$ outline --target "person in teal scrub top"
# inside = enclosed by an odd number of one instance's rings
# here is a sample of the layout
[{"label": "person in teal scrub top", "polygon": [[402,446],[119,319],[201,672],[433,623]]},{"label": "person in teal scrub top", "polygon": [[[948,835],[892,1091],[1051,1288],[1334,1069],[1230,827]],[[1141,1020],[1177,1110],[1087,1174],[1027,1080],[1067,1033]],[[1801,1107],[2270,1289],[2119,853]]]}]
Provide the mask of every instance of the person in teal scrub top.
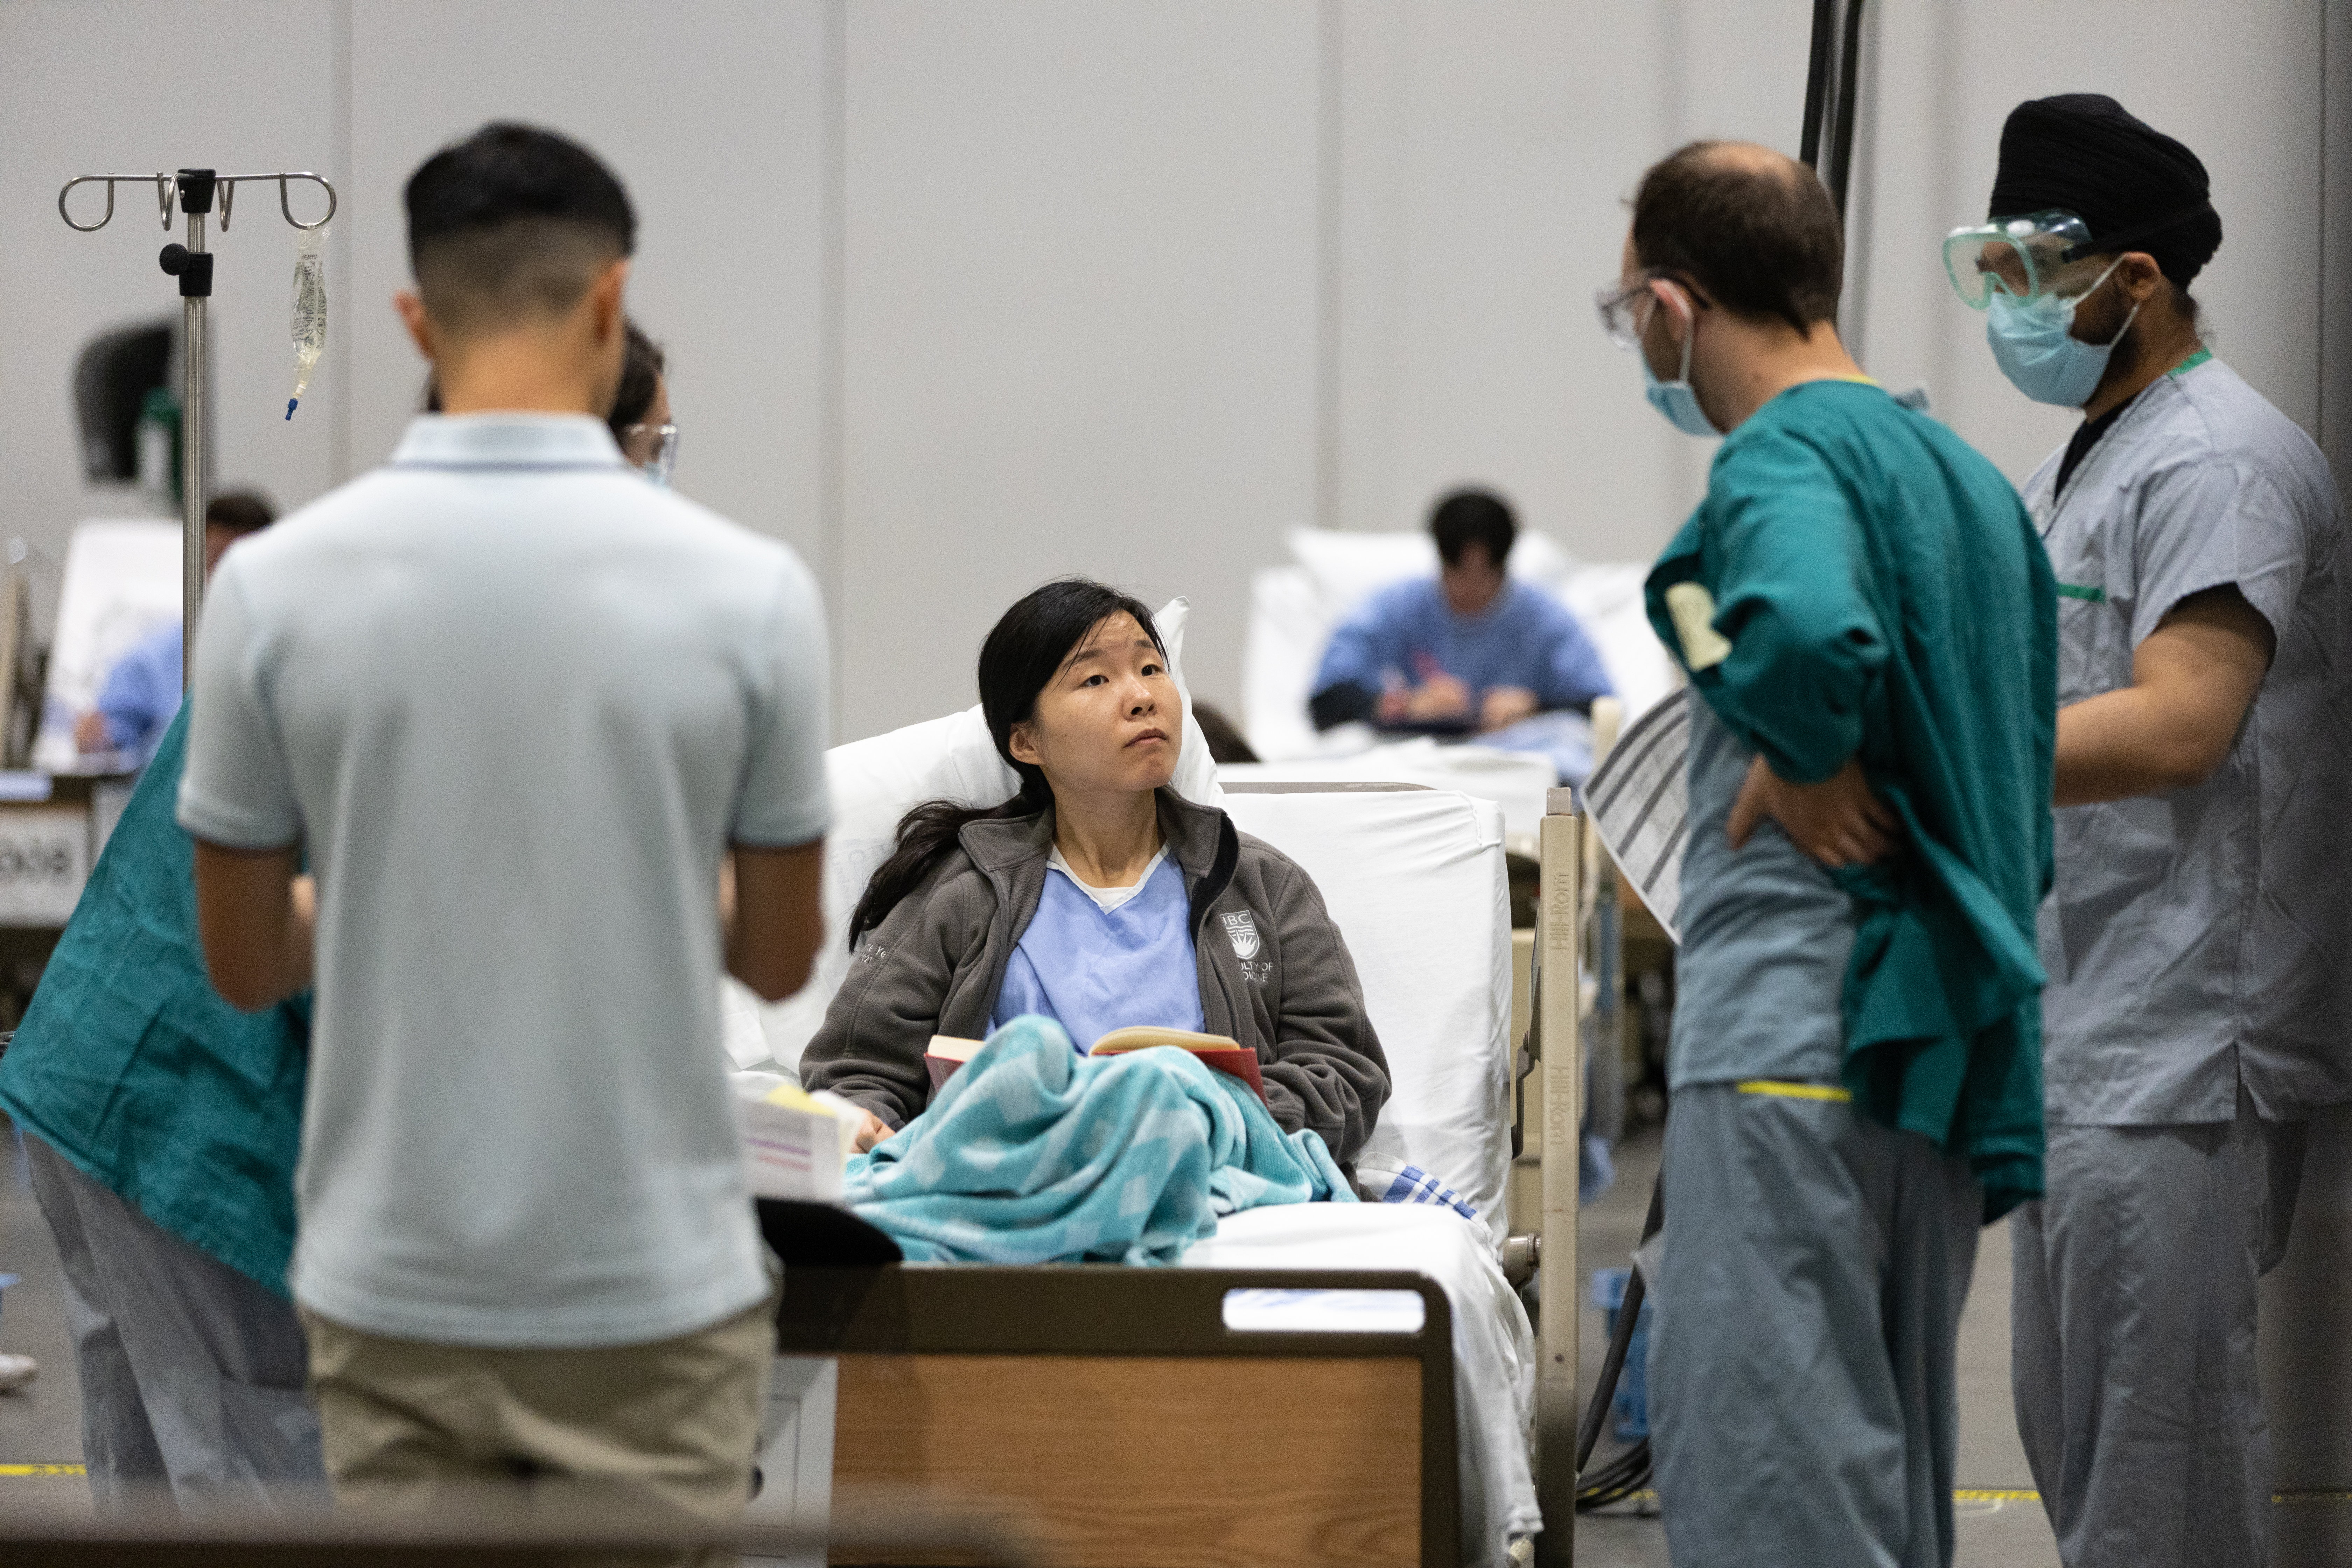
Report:
[{"label": "person in teal scrub top", "polygon": [[191,837],[173,821],[190,716],[185,703],[168,728],[95,868],[0,1068],[0,1103],[20,1129],[37,1200],[58,1249],[82,1398],[84,1454],[89,1483],[101,1506],[168,1493],[181,1502],[272,1502],[324,1485],[317,1425],[306,1396],[307,1352],[284,1278],[296,1230],[293,1186],[310,1037],[308,994],[253,1014],[238,1012],[213,990],[198,942]]},{"label": "person in teal scrub top", "polygon": [[1653,405],[1685,433],[1723,436],[1705,499],[1648,578],[1650,616],[1691,679],[1688,820],[1663,1180],[1667,1237],[1648,1364],[1652,1427],[1665,1529],[1676,1568],[1861,1563],[1928,1568],[1952,1562],[1956,1329],[1982,1224],[2042,1189],[2035,907],[2050,878],[2055,633],[2052,572],[2017,495],[1984,457],[1864,377],[1838,339],[1842,232],[1828,195],[1811,171],[1759,146],[1699,142],[1653,167],[1639,187],[1621,278],[1599,301],[1612,336],[1641,356]]}]

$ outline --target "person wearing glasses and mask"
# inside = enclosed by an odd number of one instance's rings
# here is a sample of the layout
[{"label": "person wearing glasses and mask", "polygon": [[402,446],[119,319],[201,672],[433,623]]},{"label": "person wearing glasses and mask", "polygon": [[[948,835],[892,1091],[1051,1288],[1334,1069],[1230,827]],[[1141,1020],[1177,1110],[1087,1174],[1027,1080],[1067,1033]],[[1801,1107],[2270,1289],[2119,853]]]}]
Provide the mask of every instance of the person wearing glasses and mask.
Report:
[{"label": "person wearing glasses and mask", "polygon": [[624,372],[607,423],[625,459],[656,483],[667,486],[675,467],[678,442],[667,385],[666,353],[632,321],[628,326]]},{"label": "person wearing glasses and mask", "polygon": [[[666,353],[633,321],[626,322],[623,373],[606,424],[625,459],[652,481],[667,487],[675,466],[679,438],[667,394]],[[436,376],[428,381],[422,412],[438,415],[444,411]]]},{"label": "person wearing glasses and mask", "polygon": [[2055,627],[2050,567],[2014,491],[1987,458],[1862,375],[1835,329],[1843,262],[1840,219],[1811,172],[1760,146],[1701,142],[1675,153],[1642,179],[1620,279],[1599,301],[1610,334],[1641,359],[1652,404],[1685,433],[1721,436],[1706,498],[1659,560],[1646,585],[1652,622],[1691,678],[1688,817],[1663,1183],[1672,1239],[1660,1272],[1648,1384],[1662,1513],[1677,1568],[1865,1562],[1923,1568],[1952,1562],[1956,1330],[1982,1224],[2042,1189],[2035,909],[2050,875]]},{"label": "person wearing glasses and mask", "polygon": [[1946,268],[1965,302],[1983,310],[1994,360],[2028,398],[2082,412],[2081,426],[2029,480],[2023,495],[2056,570],[2060,640],[2055,890],[2042,912],[2049,1193],[2013,1223],[2013,1389],[2021,1434],[2065,1563],[2251,1565],[2263,1562],[2273,1478],[2254,1350],[2258,1279],[2282,1257],[2301,1171],[2304,1119],[2352,1099],[2346,953],[2352,945],[2352,858],[2337,822],[2352,758],[2352,638],[2341,500],[2316,445],[2203,345],[2189,287],[2222,239],[2204,167],[2189,149],[2099,95],[2026,101],[2006,121],[1988,220],[1947,240]]}]

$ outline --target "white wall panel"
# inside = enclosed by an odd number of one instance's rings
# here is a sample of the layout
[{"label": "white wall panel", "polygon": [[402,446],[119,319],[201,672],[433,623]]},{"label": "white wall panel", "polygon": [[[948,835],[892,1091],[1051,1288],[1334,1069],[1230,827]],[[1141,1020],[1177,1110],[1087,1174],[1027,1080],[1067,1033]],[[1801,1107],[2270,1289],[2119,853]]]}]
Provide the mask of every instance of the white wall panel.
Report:
[{"label": "white wall panel", "polygon": [[433,150],[493,119],[517,119],[557,129],[585,143],[619,174],[640,216],[640,241],[629,290],[631,312],[670,352],[672,396],[683,437],[677,488],[745,524],[793,542],[815,566],[824,557],[820,485],[822,12],[815,0],[751,5],[719,0],[676,0],[658,7],[597,0],[353,0],[352,108],[354,180],[349,209],[356,258],[349,342],[357,359],[352,460],[362,469],[384,458],[418,402],[425,369],[388,302],[408,281],[401,188]]},{"label": "white wall panel", "polygon": [[[96,330],[177,310],[131,194],[106,235],[76,237],[54,220],[54,187],[69,172],[195,163],[320,167],[346,192],[329,262],[335,318],[320,380],[289,426],[284,303],[293,242],[259,195],[224,242],[215,326],[218,474],[298,503],[384,455],[415,402],[423,374],[387,303],[405,279],[399,186],[423,155],[496,114],[538,120],[575,132],[621,170],[646,218],[633,305],[674,353],[687,492],[800,546],[824,576],[843,649],[841,733],[862,734],[965,700],[977,637],[1010,597],[1055,572],[1090,571],[1199,604],[1192,666],[1207,695],[1234,696],[1248,569],[1279,557],[1281,525],[1318,517],[1355,528],[1413,527],[1446,485],[1487,481],[1589,558],[1648,555],[1697,498],[1713,443],[1679,437],[1641,405],[1637,368],[1591,322],[1591,291],[1615,271],[1629,192],[1647,163],[1693,135],[1748,137],[1795,151],[1810,6],[1803,1],[1137,0],[980,0],[949,7],[895,0],[683,1],[656,12],[596,0],[0,0],[0,468],[10,482],[1,527],[57,555],[75,517],[128,504],[81,487],[66,385],[75,351]],[[2221,353],[2306,426],[2320,416],[2321,0],[1874,1],[1866,156],[1855,173],[1853,334],[1867,366],[1895,386],[1926,381],[1952,425],[2021,478],[2070,426],[2007,387],[1939,274],[1942,232],[1981,213],[2004,114],[2027,95],[2105,89],[2195,147],[2211,167],[2229,239],[2200,286]]]},{"label": "white wall panel", "polygon": [[1280,555],[1280,527],[1314,510],[1317,16],[1303,0],[1100,5],[1087,0],[948,6],[864,0],[847,12],[843,595],[845,731],[861,735],[973,701],[972,662],[983,632],[1013,599],[1049,576],[1088,573],[1153,595],[1187,593],[1197,606],[1186,662],[1199,691],[1229,703],[1236,692],[1249,570]]},{"label": "white wall panel", "polygon": [[1490,484],[1515,499],[1524,523],[1553,532],[1586,559],[1637,559],[1654,553],[1697,498],[1712,446],[1675,433],[1643,403],[1639,367],[1601,335],[1591,305],[1594,290],[1618,276],[1631,192],[1649,163],[1698,135],[1756,139],[1796,152],[1810,8],[1802,0],[1613,6],[1525,1],[1470,7],[1438,0],[1347,0],[1341,7],[1340,466],[1339,525],[1377,530],[1419,526],[1438,492],[1461,481]]},{"label": "white wall panel", "polygon": [[[122,487],[95,490],[84,484],[70,389],[75,360],[89,336],[120,326],[181,316],[176,280],[160,272],[157,252],[185,229],[162,230],[152,186],[119,186],[115,221],[97,234],[75,234],[59,220],[55,199],[66,178],[84,173],[146,173],[207,164],[228,172],[312,168],[334,179],[333,0],[9,0],[0,5],[0,537],[20,535],[58,562],[70,524],[87,515],[140,515],[136,496]],[[207,239],[218,258],[209,321],[216,484],[259,484],[283,504],[301,503],[329,486],[340,410],[333,379],[322,366],[293,422],[282,418],[295,376],[288,319],[296,236],[277,213],[275,187],[242,188],[228,233]],[[90,222],[104,206],[101,190],[76,192],[76,216]],[[338,311],[349,305],[332,254],[329,285]],[[55,578],[36,573],[36,601],[54,604]],[[341,315],[331,328],[330,357],[347,349]]]}]

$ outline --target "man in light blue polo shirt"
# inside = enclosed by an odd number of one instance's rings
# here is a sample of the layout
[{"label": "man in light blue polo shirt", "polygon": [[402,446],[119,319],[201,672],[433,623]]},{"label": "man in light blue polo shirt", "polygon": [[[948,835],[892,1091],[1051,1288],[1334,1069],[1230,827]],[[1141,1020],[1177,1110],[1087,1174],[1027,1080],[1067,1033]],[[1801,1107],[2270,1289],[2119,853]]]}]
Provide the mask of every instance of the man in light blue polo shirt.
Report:
[{"label": "man in light blue polo shirt", "polygon": [[[370,1504],[425,1502],[450,1482],[551,1474],[631,1489],[723,1524],[745,1501],[772,1342],[770,1278],[740,1169],[710,977],[722,964],[771,999],[802,984],[818,942],[827,674],[822,605],[793,552],[643,480],[602,423],[621,375],[633,212],[616,180],[586,150],[544,131],[495,124],[427,160],[405,189],[416,290],[400,302],[449,412],[416,420],[387,465],[297,513],[226,561],[205,609],[179,819],[194,837],[202,936],[215,984],[233,1004],[254,1008],[317,977],[291,1286],[308,1336],[327,1468],[340,1497]],[[293,890],[300,848],[316,876],[316,913]],[[736,897],[722,926],[717,887],[730,855]]]}]

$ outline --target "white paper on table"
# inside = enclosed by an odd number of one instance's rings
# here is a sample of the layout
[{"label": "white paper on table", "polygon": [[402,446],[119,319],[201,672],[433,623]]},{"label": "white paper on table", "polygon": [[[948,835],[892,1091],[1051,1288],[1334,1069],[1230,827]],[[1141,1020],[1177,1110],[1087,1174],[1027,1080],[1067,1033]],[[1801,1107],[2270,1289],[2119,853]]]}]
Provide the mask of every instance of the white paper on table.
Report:
[{"label": "white paper on table", "polygon": [[1621,870],[1673,941],[1679,942],[1677,917],[1681,858],[1687,831],[1686,763],[1689,741],[1689,688],[1684,687],[1649,710],[1625,731],[1589,780],[1585,798],[1591,819]]}]

